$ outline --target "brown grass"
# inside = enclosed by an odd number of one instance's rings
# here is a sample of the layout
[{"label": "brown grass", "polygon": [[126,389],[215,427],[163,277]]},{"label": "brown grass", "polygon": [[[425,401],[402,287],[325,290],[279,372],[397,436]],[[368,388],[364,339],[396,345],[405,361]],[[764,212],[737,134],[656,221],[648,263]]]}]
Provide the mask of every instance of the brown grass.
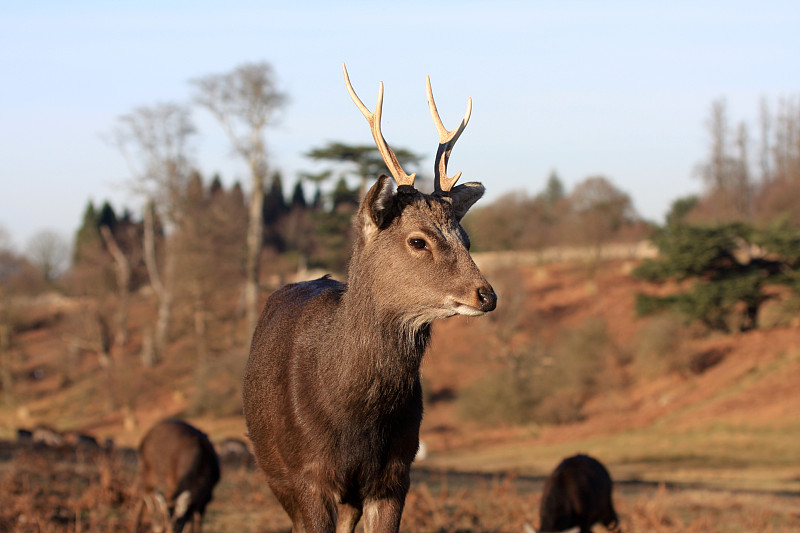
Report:
[{"label": "brown grass", "polygon": [[[436,324],[432,348],[423,365],[424,385],[428,399],[422,433],[430,455],[424,467],[452,473],[416,477],[404,514],[403,531],[520,531],[523,524],[538,525],[538,485],[520,479],[492,478],[500,473],[543,477],[565,456],[584,451],[604,461],[617,481],[617,503],[626,531],[799,531],[800,465],[797,460],[800,358],[797,317],[776,322],[778,327],[724,337],[667,321],[636,318],[632,298],[645,284],[629,277],[630,263],[605,263],[590,272],[578,265],[523,266],[517,273],[499,272],[498,287],[507,280],[496,318],[447,320]],[[135,446],[150,425],[167,416],[185,416],[216,440],[243,436],[245,428],[239,409],[238,388],[247,351],[240,338],[241,324],[224,323],[226,329],[214,332],[205,395],[196,378],[192,339],[179,334],[158,367],[144,370],[138,359],[142,326],[150,321],[151,305],[136,299],[131,313],[132,341],[110,370],[102,367],[95,353],[68,350],[73,321],[67,308],[14,337],[14,404],[0,407],[0,438],[13,439],[16,427],[30,428],[39,423],[116,439],[118,446]],[[119,457],[87,459],[61,457],[45,449],[10,455],[0,449],[0,531],[124,531],[131,516],[134,465]],[[568,424],[476,422],[459,416],[455,407],[466,390],[485,376],[508,368],[508,360],[531,349],[539,364],[556,365],[556,357],[567,371],[594,347],[606,347],[596,354],[607,362],[595,373],[580,374],[589,392],[573,407],[569,391],[548,393],[538,406]],[[260,472],[226,467],[207,516],[207,531],[277,532],[289,530],[289,521],[267,489]],[[487,471],[491,476],[464,482],[453,471]],[[600,320],[604,326],[598,337],[590,327]],[[658,482],[673,483],[657,490]]]},{"label": "brown grass", "polygon": [[[0,493],[4,496],[0,510],[0,531],[24,533],[129,532],[136,500],[133,488],[136,465],[132,455],[127,451],[80,453],[68,448],[18,447],[3,443],[0,465]],[[683,533],[748,532],[789,533],[800,527],[800,496],[656,486],[644,483],[623,483],[616,486],[615,500],[624,530],[630,532]],[[400,531],[428,533],[456,532],[519,533],[525,524],[538,525],[538,508],[542,479],[507,476],[476,476],[415,469]],[[262,473],[251,468],[224,464],[222,477],[207,512],[204,528],[207,532],[275,533],[289,531],[291,523],[267,488]]]}]

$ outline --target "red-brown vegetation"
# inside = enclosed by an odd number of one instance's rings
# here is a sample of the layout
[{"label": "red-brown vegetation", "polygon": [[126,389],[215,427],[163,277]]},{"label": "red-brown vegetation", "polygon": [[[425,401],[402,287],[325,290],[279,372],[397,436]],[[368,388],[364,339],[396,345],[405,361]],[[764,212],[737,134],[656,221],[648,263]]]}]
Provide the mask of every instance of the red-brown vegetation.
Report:
[{"label": "red-brown vegetation", "polygon": [[[401,530],[406,531],[521,531],[526,522],[536,527],[542,478],[565,456],[586,452],[604,461],[615,481],[615,506],[625,531],[686,532],[796,531],[800,526],[800,469],[797,464],[800,359],[797,318],[790,316],[776,327],[731,335],[711,334],[695,327],[634,316],[634,293],[646,284],[629,276],[631,263],[610,261],[591,270],[577,263],[522,267],[518,274],[480,266],[499,293],[498,317],[503,316],[505,303],[515,310],[506,323],[451,318],[436,325],[430,352],[422,368],[427,402],[421,435],[429,454],[414,469]],[[128,348],[106,368],[89,349],[69,350],[69,334],[82,317],[82,300],[41,300],[21,311],[23,325],[15,339],[15,405],[0,410],[0,438],[14,441],[16,429],[45,425],[116,441],[115,452],[80,453],[58,448],[3,446],[0,450],[0,531],[123,531],[131,519],[136,462],[124,448],[136,446],[146,429],[167,416],[187,416],[216,442],[245,434],[238,397],[246,351],[237,340],[240,326],[233,322],[210,332],[209,378],[204,390],[196,392],[194,345],[189,337],[179,337],[155,368],[145,368],[138,358],[141,328],[151,312],[141,294],[132,296]],[[581,399],[580,419],[569,424],[478,422],[463,418],[457,407],[466,390],[487,374],[506,368],[510,356],[537,342],[552,359],[570,352],[569,332],[601,331],[585,325],[600,320],[604,325],[603,365],[591,394]],[[257,471],[226,463],[205,521],[206,531],[288,531],[290,524]],[[502,290],[505,275],[519,282],[516,293]],[[188,416],[198,395],[208,407]],[[459,471],[487,473],[480,476],[460,476]],[[556,393],[573,399],[573,388]]]}]

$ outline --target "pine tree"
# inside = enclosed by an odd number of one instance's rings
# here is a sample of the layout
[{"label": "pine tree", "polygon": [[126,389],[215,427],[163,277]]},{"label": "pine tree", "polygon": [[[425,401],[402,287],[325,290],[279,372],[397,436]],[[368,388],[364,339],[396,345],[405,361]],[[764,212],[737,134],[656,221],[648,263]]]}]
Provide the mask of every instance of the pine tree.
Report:
[{"label": "pine tree", "polygon": [[678,222],[657,231],[652,240],[660,250],[660,258],[645,261],[633,274],[652,282],[661,283],[670,280],[691,282],[689,289],[667,296],[637,295],[636,309],[639,314],[644,315],[669,309],[679,312],[692,321],[699,321],[712,329],[724,331],[754,329],[758,324],[758,314],[762,304],[772,297],[765,289],[768,285],[787,285],[800,295],[800,230],[784,225],[780,225],[765,229],[757,229],[742,223],[700,226]]},{"label": "pine tree", "polygon": [[113,208],[108,201],[105,201],[102,206],[97,216],[97,228],[99,229],[100,226],[107,226],[113,231],[116,227],[118,220],[115,212]]},{"label": "pine tree", "polygon": [[78,265],[87,255],[87,251],[91,248],[95,248],[100,245],[99,222],[100,218],[95,208],[94,203],[90,200],[85,208],[81,225],[76,233],[73,257],[73,264]]},{"label": "pine tree", "polygon": [[297,208],[306,209],[307,205],[302,184],[299,180],[295,185],[293,192],[291,203],[292,208]]},{"label": "pine tree", "polygon": [[358,205],[358,190],[349,188],[344,177],[341,177],[337,182],[333,191],[332,192],[332,201],[334,210],[338,209],[342,206],[346,206],[350,207]]}]

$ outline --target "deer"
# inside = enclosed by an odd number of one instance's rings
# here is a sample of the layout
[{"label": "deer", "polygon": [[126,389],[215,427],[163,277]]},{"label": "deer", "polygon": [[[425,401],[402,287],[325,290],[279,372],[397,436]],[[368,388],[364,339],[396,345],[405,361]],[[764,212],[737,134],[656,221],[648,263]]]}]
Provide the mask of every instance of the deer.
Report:
[{"label": "deer", "polygon": [[610,531],[620,533],[618,518],[612,502],[612,480],[605,466],[598,460],[587,455],[579,454],[563,459],[546,480],[540,506],[540,532],[561,532],[571,528],[580,533],[591,533],[593,524],[600,523]]},{"label": "deer", "polygon": [[138,477],[138,490],[140,498],[135,513],[135,524],[132,531],[138,532],[141,524],[144,507],[148,507],[151,517],[151,531],[166,531],[170,533],[181,533],[188,522],[193,533],[200,533],[206,507],[211,500],[213,491],[220,478],[220,468],[215,450],[205,433],[185,421],[174,419],[167,419],[156,424],[144,436],[138,449],[139,462]]},{"label": "deer", "polygon": [[455,130],[446,131],[435,106],[429,76],[427,80],[428,103],[440,140],[436,157],[434,191],[428,195],[414,188],[415,173],[407,175],[381,133],[383,85],[380,81],[376,109],[371,113],[356,94],[343,63],[344,80],[349,96],[367,120],[377,147],[397,186],[396,192],[389,176],[381,175],[362,199],[352,222],[354,240],[345,283],[326,277],[285,286],[269,295],[255,330],[243,380],[243,410],[256,461],[267,477],[267,483],[291,520],[294,533],[352,533],[363,516],[366,533],[398,532],[410,478],[410,467],[418,450],[423,407],[419,369],[435,320],[459,315],[481,316],[495,309],[498,297],[469,254],[470,241],[459,221],[484,193],[484,185],[474,182],[455,185],[462,172],[447,177],[447,163],[454,144],[465,128],[471,113],[471,98],[464,118]]}]

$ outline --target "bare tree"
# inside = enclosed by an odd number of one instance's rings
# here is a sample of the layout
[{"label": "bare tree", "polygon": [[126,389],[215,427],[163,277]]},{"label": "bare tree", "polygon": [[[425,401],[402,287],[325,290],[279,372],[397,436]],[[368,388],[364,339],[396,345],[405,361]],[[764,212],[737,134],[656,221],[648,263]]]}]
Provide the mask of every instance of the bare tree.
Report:
[{"label": "bare tree", "polygon": [[241,210],[233,208],[232,198],[221,189],[215,193],[207,191],[200,174],[196,173],[191,179],[187,192],[186,213],[181,226],[178,263],[181,274],[180,281],[176,285],[177,296],[185,303],[182,307],[185,311],[191,310],[196,353],[195,374],[195,393],[192,398],[191,408],[195,411],[201,411],[209,406],[206,383],[209,377],[210,357],[213,352],[213,338],[209,333],[221,305],[216,299],[232,293],[240,283],[246,221]]},{"label": "bare tree", "polygon": [[210,112],[218,120],[231,142],[236,153],[246,161],[251,174],[251,193],[249,209],[249,222],[247,232],[247,253],[245,273],[245,299],[248,334],[253,331],[257,320],[258,310],[260,256],[263,236],[262,212],[267,171],[267,151],[265,139],[265,130],[272,122],[275,111],[283,107],[287,99],[286,95],[277,90],[272,67],[266,62],[243,64],[227,73],[204,76],[192,82],[197,89],[195,99],[196,103]]},{"label": "bare tree", "polygon": [[759,162],[761,170],[761,179],[762,183],[768,183],[772,178],[770,155],[770,141],[772,126],[772,121],[767,100],[762,97],[760,104],[759,115],[760,137],[760,145]]},{"label": "bare tree", "polygon": [[15,333],[21,324],[24,315],[21,311],[19,297],[29,296],[40,292],[47,287],[37,267],[32,265],[30,261],[15,251],[12,245],[10,236],[4,227],[0,224],[0,386],[3,402],[10,404],[14,403],[13,389],[14,375],[12,371],[12,365],[19,352],[16,348]]},{"label": "bare tree", "polygon": [[755,219],[767,221],[783,218],[794,224],[800,224],[800,211],[797,207],[797,199],[800,194],[800,101],[793,97],[779,99],[775,116],[770,113],[766,101],[762,99],[760,117],[761,124],[760,157],[762,181],[756,191]]},{"label": "bare tree", "polygon": [[118,298],[117,311],[115,319],[115,331],[113,337],[113,345],[117,351],[121,350],[127,342],[128,334],[127,324],[128,318],[129,297],[131,276],[131,270],[130,263],[126,255],[122,251],[109,227],[104,225],[100,227],[100,233],[114,261]]},{"label": "bare tree", "polygon": [[790,98],[780,99],[776,119],[775,138],[773,150],[775,173],[777,179],[796,183],[800,182],[800,99]]},{"label": "bare tree", "polygon": [[2,226],[0,226],[0,251],[10,251],[12,246],[11,242],[11,238],[7,230]]},{"label": "bare tree", "polygon": [[20,260],[12,250],[10,236],[3,226],[0,226],[0,387],[3,392],[3,400],[6,405],[12,404],[14,400],[13,391],[13,373],[11,368],[13,355],[12,336],[14,323],[11,294],[16,275],[20,269]]},{"label": "bare tree", "polygon": [[[145,257],[151,284],[158,299],[158,316],[155,331],[154,347],[157,355],[163,352],[167,339],[173,299],[176,254],[174,232],[182,222],[187,185],[193,166],[189,141],[195,130],[187,107],[172,103],[138,108],[131,113],[120,117],[112,134],[112,141],[125,157],[132,172],[134,188],[147,198],[145,213]],[[154,208],[165,225],[165,237],[162,273],[156,260],[154,217]]]},{"label": "bare tree", "polygon": [[2,295],[0,295],[0,386],[3,392],[3,402],[7,405],[12,404],[14,400],[13,391],[13,374],[11,368],[12,349],[11,338],[11,325],[8,316],[7,303]]},{"label": "bare tree", "polygon": [[66,269],[69,262],[70,254],[70,250],[66,240],[61,235],[54,231],[50,230],[42,230],[30,238],[26,250],[26,254],[29,258],[31,262],[39,268],[46,281],[51,282],[58,278]]},{"label": "bare tree", "polygon": [[624,225],[635,222],[637,216],[629,195],[616,187],[606,178],[602,176],[592,176],[576,185],[569,198],[571,208],[577,225],[578,237],[584,243],[594,247],[596,256],[598,259],[602,244],[606,243],[615,236]]},{"label": "bare tree", "polygon": [[712,102],[711,113],[706,125],[710,135],[710,159],[703,168],[701,176],[708,190],[718,190],[724,188],[725,178],[730,166],[729,145],[729,126],[727,112],[727,105],[724,99],[719,99]]},{"label": "bare tree", "polygon": [[731,148],[731,131],[728,118],[727,105],[724,99],[719,99],[712,102],[711,113],[706,125],[710,136],[710,149],[709,158],[699,166],[698,173],[705,186],[705,202],[711,218],[722,221],[743,220],[747,218],[750,210],[750,188],[747,155],[747,146],[748,138],[746,126],[742,124],[738,127],[736,145],[739,153],[735,155]]},{"label": "bare tree", "polygon": [[749,168],[749,150],[748,146],[750,141],[748,129],[744,122],[740,122],[737,129],[736,145],[737,149],[737,155],[730,179],[732,192],[731,196],[731,200],[734,210],[738,216],[744,219],[749,219],[752,213],[752,197],[751,174]]}]

